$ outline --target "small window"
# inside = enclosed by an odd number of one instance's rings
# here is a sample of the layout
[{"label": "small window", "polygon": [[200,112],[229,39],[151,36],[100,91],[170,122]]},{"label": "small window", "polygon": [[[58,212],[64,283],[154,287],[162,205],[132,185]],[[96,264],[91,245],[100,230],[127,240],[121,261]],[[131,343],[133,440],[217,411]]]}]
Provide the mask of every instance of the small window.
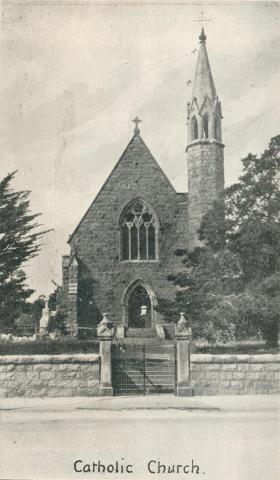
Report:
[{"label": "small window", "polygon": [[214,122],[214,135],[215,139],[219,140],[221,139],[220,132],[220,119],[217,117],[215,117]]},{"label": "small window", "polygon": [[203,138],[208,138],[209,134],[208,127],[208,114],[206,113],[203,117]]},{"label": "small window", "polygon": [[157,220],[146,204],[138,199],[125,208],[120,221],[121,243],[122,260],[155,260],[157,251],[156,247],[158,226]]},{"label": "small window", "polygon": [[193,116],[191,122],[191,137],[192,141],[198,139],[198,124],[197,120],[195,116]]}]

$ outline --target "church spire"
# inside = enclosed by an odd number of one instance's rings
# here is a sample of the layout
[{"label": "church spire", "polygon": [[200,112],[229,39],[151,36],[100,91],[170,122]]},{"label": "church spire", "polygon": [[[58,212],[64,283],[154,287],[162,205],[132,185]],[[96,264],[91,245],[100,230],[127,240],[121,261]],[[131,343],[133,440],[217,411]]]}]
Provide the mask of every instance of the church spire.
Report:
[{"label": "church spire", "polygon": [[209,61],[206,46],[206,40],[207,38],[204,31],[203,27],[201,33],[199,37],[200,45],[194,79],[193,88],[193,92],[192,97],[196,98],[197,102],[199,108],[201,108],[204,101],[205,97],[209,97],[210,101],[214,102],[216,95],[216,91],[212,75]]},{"label": "church spire", "polygon": [[188,172],[188,222],[189,240],[188,247],[191,249],[200,244],[199,239],[199,231],[202,219],[207,210],[212,206],[214,201],[223,202],[224,176],[224,162],[222,138],[222,123],[221,104],[217,96],[206,48],[206,37],[203,27],[199,38],[200,44],[193,85],[193,91],[191,101],[188,105],[188,141],[187,150]]},{"label": "church spire", "polygon": [[194,141],[202,139],[207,139],[211,138],[221,142],[222,140],[222,131],[221,118],[222,120],[221,103],[217,95],[211,70],[206,47],[206,37],[204,29],[203,27],[199,38],[200,44],[197,61],[193,84],[193,89],[191,101],[188,105],[188,126],[188,144]]}]

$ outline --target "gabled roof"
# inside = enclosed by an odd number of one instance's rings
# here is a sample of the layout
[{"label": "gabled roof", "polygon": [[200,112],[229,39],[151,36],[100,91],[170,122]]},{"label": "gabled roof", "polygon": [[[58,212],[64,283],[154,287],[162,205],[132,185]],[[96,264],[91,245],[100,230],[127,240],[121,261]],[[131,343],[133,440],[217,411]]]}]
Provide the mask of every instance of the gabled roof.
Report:
[{"label": "gabled roof", "polygon": [[139,128],[135,129],[135,133],[126,148],[118,161],[104,183],[96,196],[79,223],[73,232],[68,239],[68,243],[70,243],[74,235],[83,221],[87,214],[90,210],[109,181],[120,164],[122,162],[134,156],[135,152],[139,153],[139,159],[141,162],[141,155],[145,154],[148,159],[154,163],[157,168],[161,173],[172,190],[176,195],[176,191],[168,178],[165,174],[160,166],[155,159],[142,138],[139,132]]}]

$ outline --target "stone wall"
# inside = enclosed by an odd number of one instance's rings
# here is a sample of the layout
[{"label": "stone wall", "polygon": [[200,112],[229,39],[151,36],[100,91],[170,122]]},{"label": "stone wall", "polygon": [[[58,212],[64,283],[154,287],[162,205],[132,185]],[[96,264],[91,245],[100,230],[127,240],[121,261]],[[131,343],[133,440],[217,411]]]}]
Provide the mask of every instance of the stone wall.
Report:
[{"label": "stone wall", "polygon": [[188,182],[188,242],[189,248],[193,248],[197,243],[198,236],[197,231],[199,229],[201,222],[203,216],[214,200],[222,200],[222,195],[224,188],[224,155],[223,151],[224,145],[215,141],[198,140],[190,144],[187,148]]},{"label": "stone wall", "polygon": [[191,382],[195,395],[221,395],[244,394],[273,394],[280,393],[280,355],[215,355],[195,354],[191,356]]},{"label": "stone wall", "polygon": [[99,355],[85,354],[77,355],[43,355],[31,356],[27,355],[15,356],[0,356],[0,397],[9,397],[24,396],[28,397],[51,396],[55,397],[66,396],[97,396],[99,383]]},{"label": "stone wall", "polygon": [[[99,355],[86,354],[72,355],[0,356],[0,397],[12,397],[23,396],[30,397],[51,396],[55,397],[64,396],[97,396],[99,388]],[[222,395],[245,394],[275,394],[280,393],[280,355],[218,355],[192,354],[191,359],[191,382],[195,395]]]}]

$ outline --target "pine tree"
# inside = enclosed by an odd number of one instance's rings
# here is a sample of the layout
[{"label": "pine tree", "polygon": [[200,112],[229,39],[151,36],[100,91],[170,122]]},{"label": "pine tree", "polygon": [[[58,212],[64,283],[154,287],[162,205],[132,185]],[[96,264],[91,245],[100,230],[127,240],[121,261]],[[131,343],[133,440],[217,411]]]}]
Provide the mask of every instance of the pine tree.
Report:
[{"label": "pine tree", "polygon": [[5,332],[9,332],[13,330],[14,322],[22,310],[23,306],[34,290],[26,287],[26,275],[22,268],[26,262],[37,255],[41,246],[40,242],[42,237],[47,231],[38,231],[39,225],[37,221],[39,214],[32,214],[30,211],[30,191],[14,191],[10,185],[14,177],[16,172],[7,175],[0,183],[0,331]]}]

